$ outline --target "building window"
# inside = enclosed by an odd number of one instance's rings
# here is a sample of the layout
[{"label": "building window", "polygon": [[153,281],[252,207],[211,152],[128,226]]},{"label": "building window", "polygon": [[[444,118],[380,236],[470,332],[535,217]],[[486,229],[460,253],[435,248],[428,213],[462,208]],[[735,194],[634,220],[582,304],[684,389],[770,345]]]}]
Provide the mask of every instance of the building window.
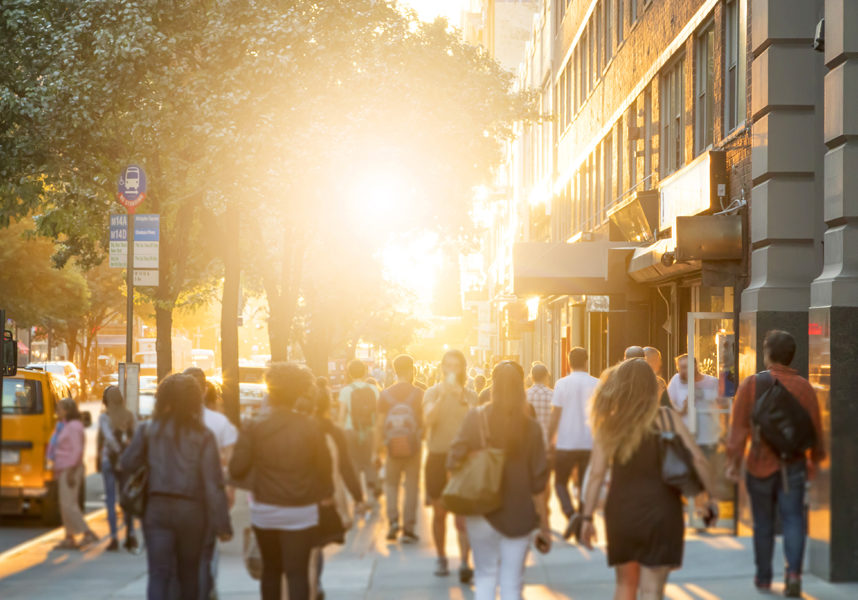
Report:
[{"label": "building window", "polygon": [[695,155],[699,154],[711,145],[713,141],[714,121],[714,101],[713,97],[714,77],[714,24],[710,22],[698,35],[695,41],[695,141]]},{"label": "building window", "polygon": [[617,28],[616,32],[617,44],[618,45],[622,44],[624,37],[624,22],[625,4],[625,0],[617,0],[616,12],[617,18]]},{"label": "building window", "polygon": [[727,4],[726,16],[725,65],[725,133],[730,133],[745,121],[746,103],[746,19],[747,12],[745,0],[733,0]]},{"label": "building window", "polygon": [[612,34],[613,24],[613,20],[612,7],[614,0],[605,0],[604,5],[605,12],[603,21],[604,25],[604,37],[605,59],[606,65],[613,55],[613,38]]},{"label": "building window", "polygon": [[566,78],[565,93],[565,108],[564,108],[567,120],[567,126],[571,124],[573,116],[572,109],[573,74],[572,64],[571,60],[566,65],[565,74]]},{"label": "building window", "polygon": [[684,162],[684,129],[683,125],[684,107],[684,56],[673,62],[662,74],[661,79],[660,101],[661,107],[661,177],[667,176],[680,168]]},{"label": "building window", "polygon": [[637,184],[637,140],[639,136],[637,134],[638,121],[637,110],[637,99],[630,106],[628,123],[629,131],[627,138],[628,142],[629,178],[629,189],[634,188]]},{"label": "building window", "polygon": [[583,105],[588,95],[590,87],[590,64],[588,38],[588,31],[585,29],[580,42],[582,50],[582,84],[581,88],[582,92],[582,105]]},{"label": "building window", "polygon": [[636,23],[638,16],[638,0],[630,0],[630,24]]},{"label": "building window", "polygon": [[604,37],[602,16],[603,6],[603,1],[598,1],[594,12],[593,19],[595,34],[595,41],[596,47],[595,51],[596,59],[596,81],[600,79],[601,75],[606,59],[604,51]]},{"label": "building window", "polygon": [[606,212],[613,203],[615,199],[615,195],[613,189],[613,137],[609,131],[603,143],[603,160],[604,176],[603,180],[604,194],[604,201],[600,217],[600,222],[604,221]]}]

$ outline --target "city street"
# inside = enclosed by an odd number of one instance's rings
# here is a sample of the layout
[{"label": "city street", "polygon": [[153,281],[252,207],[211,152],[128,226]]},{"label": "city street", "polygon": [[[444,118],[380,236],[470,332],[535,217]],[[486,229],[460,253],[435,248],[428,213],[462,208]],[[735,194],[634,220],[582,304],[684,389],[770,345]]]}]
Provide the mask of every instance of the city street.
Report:
[{"label": "city street", "polygon": [[[333,600],[439,600],[443,598],[458,600],[473,598],[471,588],[458,584],[456,573],[458,567],[452,523],[448,529],[448,547],[453,575],[442,579],[433,576],[434,557],[427,525],[429,512],[423,511],[420,521],[420,543],[415,545],[390,544],[385,541],[386,523],[376,514],[349,534],[346,546],[328,548],[323,584],[327,597]],[[89,600],[139,598],[145,595],[146,577],[145,555],[104,552],[105,542],[83,552],[50,552],[50,548],[60,538],[56,534],[22,550],[0,554],[0,596],[5,600],[25,600],[33,598],[62,598],[66,600]],[[759,597],[752,587],[753,559],[749,538],[689,534],[684,568],[672,576],[665,596],[670,600],[741,600]],[[612,596],[614,571],[607,569],[603,545],[591,552],[564,542],[555,534],[554,548],[546,557],[532,551],[527,566],[525,600],[603,600]],[[241,493],[233,514],[236,538],[222,547],[218,596],[225,600],[248,600],[258,597],[258,583],[250,578],[244,568],[241,552],[241,533],[249,521],[245,497]],[[807,575],[804,596],[805,600],[854,600],[858,595],[858,585],[833,585]],[[101,512],[91,522],[99,536],[106,535],[106,522]],[[556,534],[564,525],[563,519],[554,511],[553,528]],[[777,570],[776,581],[782,577],[782,571]]]}]

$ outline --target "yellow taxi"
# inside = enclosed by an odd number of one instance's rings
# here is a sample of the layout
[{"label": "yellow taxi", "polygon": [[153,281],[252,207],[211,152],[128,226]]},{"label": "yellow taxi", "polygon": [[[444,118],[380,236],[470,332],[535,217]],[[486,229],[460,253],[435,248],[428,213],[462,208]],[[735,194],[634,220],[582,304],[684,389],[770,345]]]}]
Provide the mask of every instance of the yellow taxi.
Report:
[{"label": "yellow taxi", "polygon": [[[40,369],[18,369],[16,376],[2,378],[2,442],[0,449],[0,514],[40,515],[45,524],[58,525],[60,521],[57,484],[53,479],[52,466],[47,456],[47,448],[57,421],[56,406],[61,399],[73,397],[70,386],[64,378]],[[81,504],[85,493],[81,485]]]}]

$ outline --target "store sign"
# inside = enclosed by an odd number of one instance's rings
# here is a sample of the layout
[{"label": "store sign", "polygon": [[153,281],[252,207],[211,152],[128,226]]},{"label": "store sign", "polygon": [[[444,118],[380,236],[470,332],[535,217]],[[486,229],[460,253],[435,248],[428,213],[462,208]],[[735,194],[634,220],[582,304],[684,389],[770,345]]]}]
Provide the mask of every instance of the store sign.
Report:
[{"label": "store sign", "polygon": [[729,201],[726,197],[726,154],[722,151],[710,151],[704,153],[684,168],[665,179],[660,187],[661,194],[659,228],[662,230],[673,227],[677,216],[693,216],[711,210],[718,209],[722,204],[726,207]]}]

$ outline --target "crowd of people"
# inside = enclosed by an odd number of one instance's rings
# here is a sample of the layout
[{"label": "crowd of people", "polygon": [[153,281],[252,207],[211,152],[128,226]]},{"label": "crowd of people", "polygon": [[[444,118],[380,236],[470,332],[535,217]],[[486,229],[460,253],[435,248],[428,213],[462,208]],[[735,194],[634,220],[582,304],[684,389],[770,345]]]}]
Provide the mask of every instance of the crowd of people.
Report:
[{"label": "crowd of people", "polygon": [[[263,600],[280,600],[285,580],[290,600],[324,599],[321,578],[325,544],[342,541],[346,531],[385,495],[388,543],[416,543],[421,488],[431,512],[431,532],[437,557],[434,576],[450,576],[446,537],[451,506],[446,497],[460,469],[482,451],[492,450],[503,459],[490,507],[453,515],[458,545],[458,578],[462,584],[474,584],[476,600],[521,600],[528,549],[549,553],[553,542],[548,517],[551,472],[554,491],[567,521],[562,537],[592,549],[596,537],[595,512],[603,503],[608,564],[616,570],[615,600],[662,599],[669,573],[682,566],[685,528],[684,505],[690,502],[708,525],[717,520],[717,477],[738,478],[744,461],[753,517],[757,589],[771,589],[776,512],[782,520],[787,568],[785,590],[788,597],[800,597],[806,525],[804,507],[806,483],[824,456],[818,404],[812,386],[790,367],[797,345],[789,333],[778,331],[768,333],[764,347],[766,372],[748,378],[738,387],[729,432],[706,410],[688,411],[688,377],[693,377],[696,404],[717,406],[725,383],[703,373],[684,355],[676,359],[677,374],[667,383],[661,378],[662,356],[655,348],[629,347],[623,360],[597,377],[590,375],[587,350],[574,347],[568,354],[569,373],[554,382],[546,365],[534,362],[527,374],[518,362],[501,361],[486,375],[469,373],[465,355],[454,349],[444,354],[431,387],[422,382],[412,357],[402,354],[392,361],[394,380],[382,390],[359,359],[348,364],[349,381],[335,399],[327,382],[296,362],[271,364],[265,375],[267,411],[238,430],[218,409],[219,393],[199,368],[169,376],[159,384],[153,418],[138,425],[115,387],[104,391],[104,411],[98,420],[99,464],[104,480],[111,540],[107,550],[119,549],[116,494],[131,474],[146,468],[145,510],[141,522],[149,569],[148,598],[210,598],[217,579],[217,544],[233,537],[230,513],[237,487],[247,490],[252,529],[261,558],[260,590]],[[74,402],[59,403],[60,424],[49,449],[60,484],[60,499],[67,536],[61,548],[78,547],[77,534],[90,544],[95,538],[80,515],[75,496],[82,477],[83,429]],[[785,391],[803,407],[815,433],[814,442],[789,456],[777,453],[753,425],[760,398],[775,388]],[[665,475],[665,440],[678,439],[685,450],[688,473],[697,477],[699,498],[683,498],[683,489]],[[133,515],[125,514],[125,548],[137,548]],[[726,445],[727,473],[715,473],[710,458]]]}]

